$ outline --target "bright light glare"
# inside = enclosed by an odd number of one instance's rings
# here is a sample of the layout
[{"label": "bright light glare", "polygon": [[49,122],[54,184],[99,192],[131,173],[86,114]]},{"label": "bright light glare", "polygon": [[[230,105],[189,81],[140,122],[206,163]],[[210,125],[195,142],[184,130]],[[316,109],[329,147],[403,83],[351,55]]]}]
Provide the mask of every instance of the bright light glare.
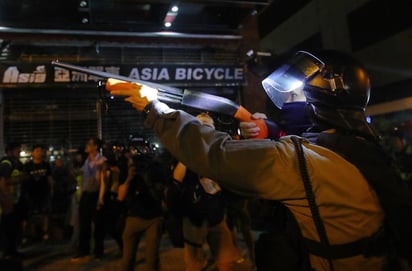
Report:
[{"label": "bright light glare", "polygon": [[295,80],[292,84],[291,82],[290,89],[291,90],[295,90],[299,88],[303,85],[303,82],[299,80]]},{"label": "bright light glare", "polygon": [[178,6],[173,6],[171,9],[172,12],[177,12],[179,10]]},{"label": "bright light glare", "polygon": [[163,25],[168,28],[171,27],[172,24],[169,22],[167,22]]}]

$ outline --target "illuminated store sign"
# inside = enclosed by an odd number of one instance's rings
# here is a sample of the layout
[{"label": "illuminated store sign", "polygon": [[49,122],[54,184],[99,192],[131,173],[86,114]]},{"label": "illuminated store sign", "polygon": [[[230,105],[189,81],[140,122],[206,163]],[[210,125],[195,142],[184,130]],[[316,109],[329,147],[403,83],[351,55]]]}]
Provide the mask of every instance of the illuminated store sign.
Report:
[{"label": "illuminated store sign", "polygon": [[[189,85],[196,86],[215,86],[220,85],[224,86],[233,85],[245,85],[245,78],[244,69],[242,66],[218,65],[100,65],[81,65],[86,68],[111,73],[117,75],[121,75],[136,79],[179,86]],[[78,72],[55,67],[49,64],[23,64],[19,65],[0,65],[0,74],[1,78],[0,87],[18,87],[30,85],[36,86],[61,85],[67,85],[72,83],[81,84],[94,83],[102,79],[97,77]]]}]

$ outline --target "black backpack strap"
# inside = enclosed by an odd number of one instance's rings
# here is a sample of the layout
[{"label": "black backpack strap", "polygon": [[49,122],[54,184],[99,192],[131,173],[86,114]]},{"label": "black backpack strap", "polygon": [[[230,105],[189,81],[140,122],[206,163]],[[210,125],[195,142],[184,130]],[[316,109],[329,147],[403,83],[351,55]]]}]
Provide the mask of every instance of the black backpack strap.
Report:
[{"label": "black backpack strap", "polygon": [[353,242],[335,245],[330,245],[326,247],[321,243],[307,238],[303,238],[304,243],[306,247],[311,254],[319,256],[325,258],[334,260],[335,259],[339,259],[357,256],[358,255],[364,254],[365,248],[369,245],[370,237],[364,238]]},{"label": "black backpack strap", "polygon": [[[325,228],[323,221],[322,221],[313,191],[312,185],[309,176],[303,150],[300,139],[295,136],[290,137],[296,148],[298,159],[300,172],[304,186],[306,192],[307,198],[314,222],[322,245],[325,249],[329,249],[330,245]],[[329,264],[330,270],[333,271],[334,269],[333,263],[331,258],[327,257]]]}]

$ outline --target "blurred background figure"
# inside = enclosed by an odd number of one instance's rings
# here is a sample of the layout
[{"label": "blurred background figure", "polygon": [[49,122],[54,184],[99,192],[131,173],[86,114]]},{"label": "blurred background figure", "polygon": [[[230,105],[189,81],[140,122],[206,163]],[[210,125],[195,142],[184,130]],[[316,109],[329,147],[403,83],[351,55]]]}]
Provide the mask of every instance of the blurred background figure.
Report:
[{"label": "blurred background figure", "polygon": [[[39,220],[42,239],[45,240],[49,240],[49,223],[52,205],[51,205],[54,192],[54,182],[50,165],[48,161],[45,161],[45,150],[43,146],[39,145],[34,145],[32,149],[32,159],[24,164],[24,169],[25,173],[28,177],[27,181],[25,181],[22,187],[22,193],[28,204],[29,218],[29,224],[31,228],[35,228],[37,217]],[[30,234],[31,238],[35,238],[36,234],[34,230]]]},{"label": "blurred background figure", "polygon": [[412,187],[412,145],[408,143],[407,133],[400,128],[396,127],[389,136],[388,141],[388,146],[392,154],[392,155],[396,162],[396,167],[397,167],[401,177],[404,181],[408,183],[409,187]]},{"label": "blurred background figure", "polygon": [[[208,178],[200,176],[186,167],[183,163],[178,162],[174,168],[173,173],[173,178],[175,182],[180,183],[181,189],[180,198],[175,199],[180,202],[180,206],[183,219],[182,224],[183,230],[185,271],[200,271],[208,265],[208,259],[203,246],[208,244],[218,270],[220,271],[239,270],[250,270],[250,268],[242,257],[240,250],[235,241],[226,221],[225,214],[225,203],[222,194],[222,189],[217,183]],[[215,128],[213,119],[205,112],[196,116],[200,123],[214,130]]]},{"label": "blurred background figure", "polygon": [[[69,168],[70,177],[71,181],[70,190],[70,204],[69,208],[67,212],[67,219],[71,234],[70,246],[74,249],[77,249],[79,242],[79,215],[78,211],[81,194],[81,191],[83,175],[82,167],[85,159],[84,154],[80,151],[75,153]],[[84,149],[83,147],[79,149]]]},{"label": "blurred background figure", "polygon": [[94,246],[93,250],[95,260],[99,260],[103,257],[104,249],[104,225],[103,214],[105,183],[105,170],[104,168],[106,159],[100,152],[102,145],[101,139],[97,138],[90,138],[85,148],[85,151],[88,155],[82,168],[83,173],[81,191],[81,195],[79,205],[79,241],[78,252],[71,260],[76,261],[86,256],[90,253],[91,245],[91,234],[93,228]]},{"label": "blurred background figure", "polygon": [[119,254],[121,257],[123,250],[123,244],[122,235],[125,223],[126,207],[125,202],[119,200],[119,188],[121,184],[125,183],[128,177],[128,167],[129,163],[133,163],[129,156],[130,155],[127,149],[119,144],[115,143],[109,145],[107,148],[107,159],[106,182],[107,180],[105,195],[105,230],[116,242],[119,249]]},{"label": "blurred background figure", "polygon": [[119,186],[118,200],[126,202],[127,212],[125,227],[123,233],[123,256],[121,262],[121,271],[131,271],[135,270],[136,256],[139,244],[143,236],[145,237],[145,248],[144,252],[145,260],[144,266],[142,270],[153,271],[159,270],[159,250],[163,227],[164,205],[164,191],[167,178],[167,170],[164,164],[143,156],[136,156],[134,161],[130,161],[128,175],[125,182]]},{"label": "blurred background figure", "polygon": [[20,259],[23,255],[17,251],[19,234],[21,231],[23,222],[27,217],[27,207],[21,197],[21,185],[25,178],[23,171],[23,164],[19,161],[21,150],[21,144],[17,142],[11,142],[6,147],[6,156],[0,160],[0,205],[1,209],[0,234],[1,237],[0,242],[2,245],[3,258],[16,258]]},{"label": "blurred background figure", "polygon": [[223,199],[225,203],[226,213],[226,220],[229,228],[232,234],[235,245],[239,247],[238,241],[239,235],[245,243],[249,257],[253,264],[255,263],[255,243],[251,225],[251,219],[248,206],[249,204],[249,199],[243,197],[233,193],[223,188]]},{"label": "blurred background figure", "polygon": [[54,213],[65,214],[69,208],[70,200],[70,194],[73,183],[67,165],[63,159],[59,158],[53,162],[52,167],[52,177],[54,181],[54,190],[52,202],[52,208]]}]

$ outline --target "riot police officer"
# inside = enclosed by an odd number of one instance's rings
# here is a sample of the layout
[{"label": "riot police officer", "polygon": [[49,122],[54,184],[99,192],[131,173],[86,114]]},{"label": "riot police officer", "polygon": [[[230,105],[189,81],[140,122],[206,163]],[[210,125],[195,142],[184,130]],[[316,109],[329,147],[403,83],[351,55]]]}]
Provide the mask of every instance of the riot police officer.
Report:
[{"label": "riot police officer", "polygon": [[366,120],[364,112],[370,96],[370,83],[368,74],[361,64],[349,55],[334,51],[325,51],[316,55],[301,50],[282,66],[277,69],[263,81],[263,85],[270,99],[279,107],[290,97],[290,93],[302,88],[313,124],[311,131],[302,138],[291,136],[280,137],[279,141],[265,140],[232,140],[228,135],[200,125],[193,116],[179,110],[174,110],[157,100],[157,90],[144,85],[136,88],[121,89],[113,89],[108,81],[107,87],[113,95],[123,95],[136,109],[146,114],[145,125],[155,130],[164,146],[178,159],[198,173],[218,181],[220,185],[241,195],[278,200],[288,207],[296,219],[310,254],[310,265],[316,270],[381,270],[384,264],[384,257],[371,253],[366,256],[363,250],[365,242],[378,234],[383,224],[384,212],[377,194],[361,171],[354,163],[334,150],[335,146],[325,147],[330,134],[346,140],[349,135],[349,142],[366,150],[375,150],[373,146],[377,136]]}]

